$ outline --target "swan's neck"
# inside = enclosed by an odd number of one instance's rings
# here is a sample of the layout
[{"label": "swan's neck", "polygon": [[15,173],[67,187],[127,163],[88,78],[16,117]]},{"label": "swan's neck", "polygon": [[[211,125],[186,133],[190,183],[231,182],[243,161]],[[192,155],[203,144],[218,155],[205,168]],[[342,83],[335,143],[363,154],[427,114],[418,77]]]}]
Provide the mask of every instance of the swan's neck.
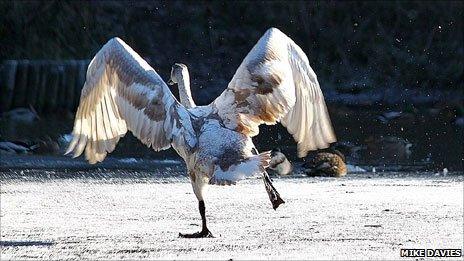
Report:
[{"label": "swan's neck", "polygon": [[188,72],[184,72],[178,81],[178,83],[179,95],[181,104],[187,108],[191,108],[196,107],[196,103],[195,105],[191,92],[190,85],[190,80]]}]

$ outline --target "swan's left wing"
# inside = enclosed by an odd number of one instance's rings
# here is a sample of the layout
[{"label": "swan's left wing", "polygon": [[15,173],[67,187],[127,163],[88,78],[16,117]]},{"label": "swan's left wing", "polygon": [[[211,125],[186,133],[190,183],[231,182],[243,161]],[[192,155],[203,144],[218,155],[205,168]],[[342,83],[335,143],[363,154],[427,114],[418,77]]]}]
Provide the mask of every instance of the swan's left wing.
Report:
[{"label": "swan's left wing", "polygon": [[261,38],[246,57],[236,72],[228,87],[212,104],[226,127],[240,132],[249,136],[254,136],[258,134],[260,124],[274,124],[280,121],[293,136],[298,145],[298,157],[304,157],[308,151],[328,147],[330,143],[336,141],[324,99],[316,75],[310,66],[308,59],[300,47],[278,29],[270,28]]},{"label": "swan's left wing", "polygon": [[120,138],[129,130],[142,142],[155,150],[168,149],[173,143],[178,148],[186,148],[195,146],[196,139],[191,125],[189,113],[174,97],[167,86],[155,70],[130,47],[119,38],[113,38],[105,44],[92,60],[87,70],[86,81],[81,93],[80,102],[76,115],[73,133],[73,138],[66,153],[74,152],[74,157],[80,156],[85,149],[85,155],[90,164],[102,161],[108,153],[112,152]]}]

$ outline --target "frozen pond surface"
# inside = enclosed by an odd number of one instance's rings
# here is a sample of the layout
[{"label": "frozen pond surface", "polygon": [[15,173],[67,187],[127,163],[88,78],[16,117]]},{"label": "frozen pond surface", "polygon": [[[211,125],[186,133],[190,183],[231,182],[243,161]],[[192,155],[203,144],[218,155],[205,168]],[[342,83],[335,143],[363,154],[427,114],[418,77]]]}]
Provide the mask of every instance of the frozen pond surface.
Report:
[{"label": "frozen pond surface", "polygon": [[1,259],[174,259],[399,259],[400,248],[463,248],[463,173],[452,173],[445,176],[428,173],[413,174],[377,173],[354,174],[341,179],[296,177],[290,178],[274,178],[274,184],[286,202],[276,212],[272,209],[261,180],[248,180],[229,187],[210,186],[205,199],[210,230],[217,237],[208,239],[183,239],[178,237],[178,232],[194,232],[199,230],[200,219],[197,208],[197,202],[181,166],[167,165],[149,172],[142,170],[125,170],[115,171],[93,170],[72,172],[43,170],[0,170],[1,184]]}]

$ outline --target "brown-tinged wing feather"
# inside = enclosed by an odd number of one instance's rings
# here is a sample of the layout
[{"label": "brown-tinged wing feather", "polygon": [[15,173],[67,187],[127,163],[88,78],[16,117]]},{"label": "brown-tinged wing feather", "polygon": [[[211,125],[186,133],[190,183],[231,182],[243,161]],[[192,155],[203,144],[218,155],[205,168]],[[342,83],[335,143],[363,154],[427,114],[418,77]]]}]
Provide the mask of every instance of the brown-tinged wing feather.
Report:
[{"label": "brown-tinged wing feather", "polygon": [[74,152],[74,158],[80,155],[85,151],[85,155],[90,164],[102,161],[109,152],[113,151],[118,141],[129,130],[146,145],[158,150],[169,148],[172,143],[179,143],[179,146],[194,146],[195,141],[189,115],[186,109],[178,103],[164,82],[151,66],[144,60],[130,47],[119,38],[113,38],[105,44],[92,60],[87,70],[86,81],[81,94],[80,103],[76,113],[72,140],[66,153]]},{"label": "brown-tinged wing feather", "polygon": [[302,50],[288,37],[277,29],[271,27],[261,38],[245,58],[224,92],[211,105],[215,107],[225,126],[250,136],[258,135],[260,124],[274,124],[280,121],[293,136],[298,145],[298,157],[304,157],[308,151],[327,147],[336,140],[322,92],[314,72],[310,67],[308,59]]}]

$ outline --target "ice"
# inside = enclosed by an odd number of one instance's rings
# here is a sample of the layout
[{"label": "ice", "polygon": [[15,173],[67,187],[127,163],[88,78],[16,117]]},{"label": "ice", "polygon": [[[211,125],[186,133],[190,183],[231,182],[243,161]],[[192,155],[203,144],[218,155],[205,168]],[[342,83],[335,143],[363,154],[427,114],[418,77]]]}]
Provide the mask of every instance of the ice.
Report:
[{"label": "ice", "polygon": [[[451,172],[446,176],[434,176],[432,172],[413,175],[389,173],[376,174],[372,173],[350,174],[343,178],[315,178],[297,177],[275,178],[274,185],[286,202],[274,212],[265,191],[263,182],[259,179],[246,180],[234,186],[210,186],[205,198],[209,228],[216,237],[207,239],[185,239],[177,237],[179,232],[194,232],[200,230],[200,218],[197,208],[197,202],[187,178],[161,179],[151,172],[137,174],[143,178],[125,179],[132,172],[110,171],[103,177],[92,177],[49,179],[9,179],[6,173],[1,178],[1,260],[16,259],[102,259],[106,260],[123,259],[275,259],[399,259],[400,248],[461,248],[463,244],[462,215],[463,211],[463,176]],[[185,170],[174,170],[179,173]]]},{"label": "ice", "polygon": [[127,164],[133,163],[137,163],[137,160],[134,158],[124,158],[117,160],[122,163],[129,163]]},{"label": "ice", "polygon": [[366,170],[358,166],[349,164],[346,164],[347,168],[347,172],[350,173],[355,173],[366,172]]}]

